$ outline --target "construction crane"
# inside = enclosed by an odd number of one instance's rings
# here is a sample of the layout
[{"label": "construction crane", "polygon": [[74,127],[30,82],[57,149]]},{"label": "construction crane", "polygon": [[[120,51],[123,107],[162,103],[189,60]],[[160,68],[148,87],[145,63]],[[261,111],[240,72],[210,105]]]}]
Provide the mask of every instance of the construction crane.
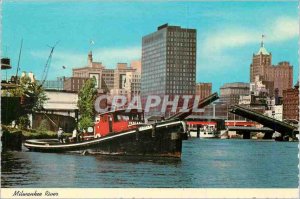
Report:
[{"label": "construction crane", "polygon": [[51,47],[52,46],[49,46],[51,49],[50,53],[45,66],[44,69],[43,74],[41,79],[41,83],[40,87],[41,85],[42,87],[45,82],[47,78],[49,69],[50,67],[51,62],[54,49],[58,43],[57,41],[55,45]]},{"label": "construction crane", "polygon": [[21,43],[18,59],[17,69],[16,73],[15,80],[14,80],[17,85],[19,82],[18,78],[18,74],[20,67],[20,62],[22,50],[23,43],[23,39],[22,37]]}]

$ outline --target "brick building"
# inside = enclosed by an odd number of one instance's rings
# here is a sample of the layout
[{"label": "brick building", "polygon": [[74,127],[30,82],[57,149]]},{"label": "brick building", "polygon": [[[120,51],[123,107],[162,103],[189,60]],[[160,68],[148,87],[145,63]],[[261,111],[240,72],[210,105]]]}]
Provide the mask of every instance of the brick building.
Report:
[{"label": "brick building", "polygon": [[295,120],[299,121],[299,81],[295,86],[294,88],[288,89],[283,91],[283,119],[291,120]]},{"label": "brick building", "polygon": [[118,63],[116,69],[109,69],[104,66],[101,62],[94,62],[92,52],[89,52],[88,57],[88,61],[86,66],[77,68],[73,68],[73,75],[69,78],[65,78],[64,85],[64,90],[73,91],[78,92],[82,87],[85,82],[90,78],[95,77],[96,79],[96,86],[99,94],[106,93],[110,93],[112,90],[115,95],[115,93],[119,94],[119,89],[124,89],[125,85],[125,78],[127,72],[131,72],[140,71],[141,66],[141,62],[138,60],[132,62],[130,67],[127,66],[127,63]]},{"label": "brick building", "polygon": [[[71,80],[75,82],[78,82],[76,86],[77,86],[76,90],[80,90],[82,86],[85,81],[84,79],[88,79],[94,77],[95,77],[96,81],[96,85],[98,93],[103,93],[106,88],[107,90],[107,83],[106,85],[104,80],[103,82],[102,80],[104,76],[103,73],[105,66],[100,62],[94,62],[92,52],[90,51],[88,55],[88,62],[86,66],[78,68],[73,68],[73,74]],[[111,78],[113,79],[115,77],[107,76],[105,75],[106,78]],[[111,72],[110,70],[107,72]]]},{"label": "brick building", "polygon": [[196,86],[196,90],[195,94],[200,96],[200,99],[202,99],[206,97],[207,97],[212,94],[212,83],[197,83]]},{"label": "brick building", "polygon": [[70,78],[65,78],[64,81],[63,90],[70,91],[72,91],[79,92],[79,91],[82,87],[84,84],[89,78],[79,77],[68,77]]}]

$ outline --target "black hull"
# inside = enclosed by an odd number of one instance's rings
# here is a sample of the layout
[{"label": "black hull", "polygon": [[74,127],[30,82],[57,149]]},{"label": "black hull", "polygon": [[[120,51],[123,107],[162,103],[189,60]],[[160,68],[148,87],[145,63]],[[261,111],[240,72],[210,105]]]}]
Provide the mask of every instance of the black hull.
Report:
[{"label": "black hull", "polygon": [[45,140],[27,140],[24,145],[31,151],[46,152],[59,153],[66,152],[79,151],[86,153],[104,155],[129,156],[159,157],[169,157],[180,158],[182,149],[182,140],[186,139],[187,135],[185,132],[185,127],[181,121],[174,121],[172,122],[164,122],[156,124],[156,127],[149,125],[144,126],[137,129],[126,131],[121,133],[113,134],[103,137],[87,141],[77,143],[61,144]]}]

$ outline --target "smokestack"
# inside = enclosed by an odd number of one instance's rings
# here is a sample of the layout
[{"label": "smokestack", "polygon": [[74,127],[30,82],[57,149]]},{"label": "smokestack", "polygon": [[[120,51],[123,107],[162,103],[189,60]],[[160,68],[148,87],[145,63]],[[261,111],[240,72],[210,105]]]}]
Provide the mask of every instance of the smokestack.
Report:
[{"label": "smokestack", "polygon": [[88,64],[91,68],[92,66],[93,59],[92,55],[92,51],[90,51],[88,55]]}]

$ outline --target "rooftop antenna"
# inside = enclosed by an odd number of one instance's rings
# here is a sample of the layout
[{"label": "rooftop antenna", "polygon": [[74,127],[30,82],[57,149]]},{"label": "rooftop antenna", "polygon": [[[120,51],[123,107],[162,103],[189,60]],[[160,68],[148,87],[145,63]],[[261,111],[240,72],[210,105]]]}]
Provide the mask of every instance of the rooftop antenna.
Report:
[{"label": "rooftop antenna", "polygon": [[263,33],[261,36],[262,40],[261,38],[261,47],[264,47],[264,39],[265,35]]},{"label": "rooftop antenna", "polygon": [[92,51],[92,47],[95,43],[94,40],[91,39],[90,42],[90,51]]},{"label": "rooftop antenna", "polygon": [[20,68],[20,61],[22,50],[23,43],[23,39],[22,37],[21,44],[19,53],[18,60],[17,69],[15,78],[17,78],[15,80],[17,85],[18,81],[18,72]]}]

